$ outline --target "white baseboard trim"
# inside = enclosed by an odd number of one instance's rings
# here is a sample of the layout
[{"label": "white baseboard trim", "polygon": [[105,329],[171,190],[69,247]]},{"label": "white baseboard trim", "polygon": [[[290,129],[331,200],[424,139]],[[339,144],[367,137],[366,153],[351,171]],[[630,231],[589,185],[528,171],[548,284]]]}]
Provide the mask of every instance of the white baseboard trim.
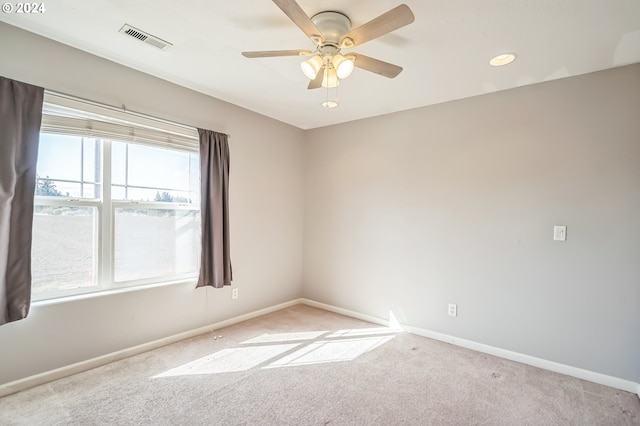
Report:
[{"label": "white baseboard trim", "polygon": [[294,300],[259,310],[218,322],[202,327],[125,349],[87,360],[0,385],[0,398],[23,390],[95,368],[164,346],[194,337],[270,313],[302,303],[301,299]]},{"label": "white baseboard trim", "polygon": [[[399,323],[400,328],[407,332],[469,349],[540,368],[618,389],[637,394],[640,398],[640,384],[635,382],[551,361],[499,348],[433,331]],[[301,299],[301,303],[314,307],[380,325],[389,326],[391,321],[306,299]]]},{"label": "white baseboard trim", "polygon": [[562,374],[633,393],[638,393],[639,384],[631,381],[579,368],[520,353],[511,351],[456,337],[432,331],[405,325],[401,326],[407,332],[484,353]]},{"label": "white baseboard trim", "polygon": [[389,321],[368,315],[353,311],[326,304],[303,298],[299,300],[303,304],[320,309],[346,316],[357,319],[384,326],[389,326]]}]

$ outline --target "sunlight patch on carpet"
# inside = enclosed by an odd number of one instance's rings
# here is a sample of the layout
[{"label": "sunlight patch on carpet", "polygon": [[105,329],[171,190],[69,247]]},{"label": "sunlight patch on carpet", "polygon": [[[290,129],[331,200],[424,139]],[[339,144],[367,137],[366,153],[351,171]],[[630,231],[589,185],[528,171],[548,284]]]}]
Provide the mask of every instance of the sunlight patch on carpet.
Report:
[{"label": "sunlight patch on carpet", "polygon": [[281,344],[264,346],[225,349],[182,365],[152,377],[156,378],[180,376],[240,372],[248,370],[296,347],[298,344]]},{"label": "sunlight patch on carpet", "polygon": [[325,363],[351,361],[391,340],[395,336],[386,336],[384,337],[371,337],[347,340],[342,340],[322,341],[314,342],[288,355],[286,355],[264,367],[269,368],[287,367]]},{"label": "sunlight patch on carpet", "polygon": [[314,339],[328,332],[329,331],[311,331],[309,332],[302,332],[280,333],[267,333],[257,337],[242,342],[242,344],[250,344],[269,343],[280,342],[301,341],[305,341]]},{"label": "sunlight patch on carpet", "polygon": [[266,333],[246,340],[233,348],[226,348],[168,370],[151,378],[161,378],[241,372],[257,368],[277,368],[352,361],[366,353],[374,350],[395,337],[397,330],[384,327],[377,328],[349,329],[334,331],[310,331],[283,333]]}]

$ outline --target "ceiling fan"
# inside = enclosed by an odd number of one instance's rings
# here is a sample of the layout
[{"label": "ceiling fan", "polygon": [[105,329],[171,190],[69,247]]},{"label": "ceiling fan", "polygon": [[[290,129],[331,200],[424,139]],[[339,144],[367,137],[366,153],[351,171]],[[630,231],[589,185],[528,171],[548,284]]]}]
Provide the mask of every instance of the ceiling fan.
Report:
[{"label": "ceiling fan", "polygon": [[412,23],[415,18],[409,7],[404,4],[396,7],[355,29],[351,29],[351,20],[341,12],[329,11],[321,12],[309,18],[295,0],[273,0],[276,5],[317,45],[316,51],[302,50],[251,51],[241,53],[248,58],[257,58],[287,56],[310,56],[300,64],[304,74],[311,80],[308,89],[337,87],[340,80],[349,76],[355,67],[360,68],[393,79],[402,71],[401,67],[360,54],[351,52],[342,54],[341,50],[355,47]]}]

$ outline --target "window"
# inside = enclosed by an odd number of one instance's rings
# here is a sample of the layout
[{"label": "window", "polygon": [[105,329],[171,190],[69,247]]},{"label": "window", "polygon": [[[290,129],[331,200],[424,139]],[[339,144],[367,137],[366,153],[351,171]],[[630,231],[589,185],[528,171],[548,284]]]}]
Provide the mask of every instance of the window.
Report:
[{"label": "window", "polygon": [[128,115],[120,111],[48,95],[44,108],[38,160],[33,229],[32,262],[32,294],[35,301],[74,294],[155,283],[197,278],[200,256],[199,170],[197,131],[193,129],[176,128],[170,123],[161,123],[162,129],[151,127],[148,118]]},{"label": "window", "polygon": [[198,157],[190,153],[112,141],[111,195],[114,202],[114,282],[120,282],[176,276],[193,275],[198,270],[200,235],[199,209],[193,204],[199,205]]}]

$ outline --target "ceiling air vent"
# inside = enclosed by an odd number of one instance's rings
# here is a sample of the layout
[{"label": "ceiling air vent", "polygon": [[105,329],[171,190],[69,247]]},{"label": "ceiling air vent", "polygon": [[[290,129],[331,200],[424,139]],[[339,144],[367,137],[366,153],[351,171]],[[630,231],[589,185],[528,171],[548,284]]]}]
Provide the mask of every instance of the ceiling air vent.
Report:
[{"label": "ceiling air vent", "polygon": [[172,44],[150,34],[129,25],[130,24],[126,24],[118,31],[121,33],[157,48],[161,50],[166,50],[173,45]]}]

